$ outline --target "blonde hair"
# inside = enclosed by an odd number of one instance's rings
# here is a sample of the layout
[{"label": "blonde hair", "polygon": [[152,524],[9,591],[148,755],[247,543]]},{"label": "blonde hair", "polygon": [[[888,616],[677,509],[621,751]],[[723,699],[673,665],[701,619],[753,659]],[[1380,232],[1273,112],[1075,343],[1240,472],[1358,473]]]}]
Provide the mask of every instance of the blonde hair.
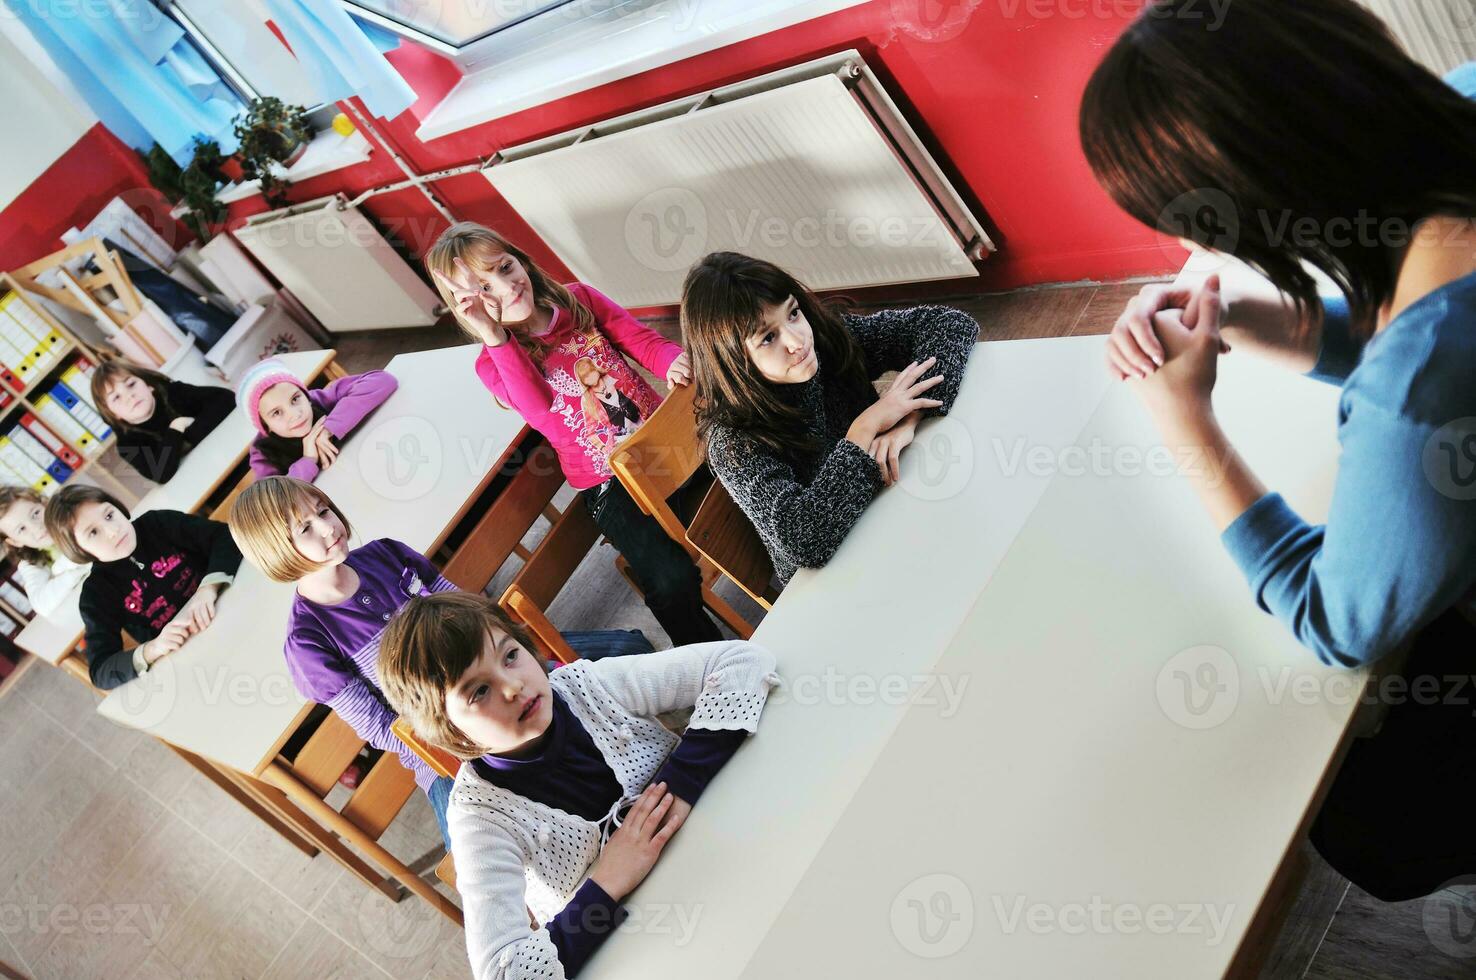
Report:
[{"label": "blonde hair", "polygon": [[[0,533],[0,559],[13,557],[20,562],[27,562],[44,567],[50,567],[53,563],[51,554],[44,550],[10,543]],[[0,517],[16,503],[24,501],[45,506],[45,502],[38,492],[30,487],[9,485],[0,487]]]},{"label": "blonde hair", "polygon": [[[594,315],[566,286],[554,280],[524,251],[490,228],[473,222],[461,222],[453,225],[441,234],[425,255],[424,264],[432,274],[433,284],[465,333],[473,340],[480,342],[483,338],[457,313],[455,299],[439,277],[456,278],[455,262],[458,258],[475,270],[489,268],[491,255],[499,252],[508,254],[520,263],[529,277],[534,304],[549,310],[562,309],[571,317],[576,332],[587,335],[595,330]],[[541,367],[546,347],[536,339],[509,327],[509,335],[528,355],[533,362]]]},{"label": "blonde hair", "polygon": [[526,630],[511,621],[494,600],[478,592],[443,592],[409,599],[390,622],[381,639],[377,665],[381,690],[390,703],[421,737],[461,759],[472,760],[487,754],[488,749],[472,741],[448,718],[445,697],[483,652],[486,640],[500,633],[510,636],[534,657],[540,656]]},{"label": "blonde hair", "polygon": [[286,476],[271,476],[249,484],[234,503],[229,519],[230,532],[238,548],[249,561],[272,580],[285,583],[297,581],[327,566],[304,557],[293,542],[292,528],[305,512],[316,509],[320,505],[327,506],[343,524],[347,537],[354,532],[347,518],[324,492],[310,483]]}]

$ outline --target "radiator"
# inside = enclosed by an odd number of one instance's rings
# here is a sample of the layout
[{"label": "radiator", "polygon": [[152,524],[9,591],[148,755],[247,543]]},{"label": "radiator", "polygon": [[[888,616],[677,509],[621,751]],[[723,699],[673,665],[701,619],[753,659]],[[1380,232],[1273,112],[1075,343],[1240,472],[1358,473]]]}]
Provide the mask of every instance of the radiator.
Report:
[{"label": "radiator", "polygon": [[1359,0],[1362,4],[1382,17],[1412,57],[1441,76],[1476,57],[1476,0]]},{"label": "radiator", "polygon": [[433,325],[440,298],[401,257],[360,210],[348,206],[345,197],[338,195],[253,217],[233,234],[331,332]]},{"label": "radiator", "polygon": [[975,262],[994,249],[990,239],[855,50],[499,152],[482,173],[581,281],[589,282],[627,307],[676,304],[687,268],[710,251],[731,250],[771,260],[817,290],[978,276]]}]

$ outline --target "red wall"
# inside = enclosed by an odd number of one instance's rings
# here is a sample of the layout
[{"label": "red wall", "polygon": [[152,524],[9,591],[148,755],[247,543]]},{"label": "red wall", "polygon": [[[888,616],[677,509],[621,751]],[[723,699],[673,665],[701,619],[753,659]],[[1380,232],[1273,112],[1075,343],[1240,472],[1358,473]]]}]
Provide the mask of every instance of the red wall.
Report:
[{"label": "red wall", "polygon": [[[403,48],[389,56],[423,96],[413,109],[376,125],[412,167],[423,173],[489,158],[497,149],[848,48],[858,48],[989,229],[1000,251],[981,265],[981,279],[907,289],[936,295],[1083,279],[1108,280],[1176,268],[1176,249],[1120,212],[1094,183],[1078,145],[1076,116],[1081,90],[1102,53],[1131,18],[1098,13],[1123,6],[1076,0],[873,0],[853,8],[622,80],[427,143],[414,137],[420,119],[455,81],[454,66],[426,51]],[[102,203],[130,179],[145,185],[141,172],[81,149],[81,143],[30,190],[23,218],[36,228],[12,247],[8,226],[4,259],[73,222],[45,210],[62,187],[88,186],[87,202]],[[497,226],[557,273],[568,272],[479,174],[439,182],[434,189],[458,217]],[[420,255],[446,224],[418,191],[407,190],[370,198],[363,208]],[[386,152],[377,152],[369,162],[296,184],[291,199],[305,200],[341,191],[352,194],[404,178]],[[259,197],[232,206],[232,224],[264,208]],[[67,208],[86,214],[90,205],[68,201]]]},{"label": "red wall", "polygon": [[181,243],[192,239],[187,230],[168,216],[169,205],[150,185],[146,166],[138,155],[99,123],[91,129],[0,213],[0,269],[15,269],[64,246],[60,233],[86,223],[114,197],[122,195],[167,239]]}]

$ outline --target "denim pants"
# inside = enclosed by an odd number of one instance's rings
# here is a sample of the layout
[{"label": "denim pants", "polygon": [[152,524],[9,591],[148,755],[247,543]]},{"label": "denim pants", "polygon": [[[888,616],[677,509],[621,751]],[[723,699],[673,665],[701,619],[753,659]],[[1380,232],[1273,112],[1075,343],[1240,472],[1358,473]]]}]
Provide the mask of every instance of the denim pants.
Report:
[{"label": "denim pants", "polygon": [[[670,538],[654,518],[643,513],[619,481],[613,478],[602,485],[582,491],[580,496],[603,534],[623,556],[643,594],[645,603],[675,646],[723,639],[721,632],[706,612],[702,598],[700,573],[685,549]],[[699,503],[706,486],[696,476],[668,499],[677,514],[689,517]]]}]

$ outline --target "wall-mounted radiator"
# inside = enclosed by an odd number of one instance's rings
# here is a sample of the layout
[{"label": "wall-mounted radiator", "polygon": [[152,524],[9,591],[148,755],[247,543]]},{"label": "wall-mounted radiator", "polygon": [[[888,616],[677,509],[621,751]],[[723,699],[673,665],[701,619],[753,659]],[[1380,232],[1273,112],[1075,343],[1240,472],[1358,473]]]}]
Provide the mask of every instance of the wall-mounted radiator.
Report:
[{"label": "wall-mounted radiator", "polygon": [[682,280],[690,265],[712,250],[730,250],[768,259],[789,270],[813,289],[828,289],[977,276],[975,262],[994,249],[987,235],[856,51],[847,52],[500,152],[483,170],[488,180],[577,276],[630,307],[678,303]]},{"label": "wall-mounted radiator", "polygon": [[361,211],[350,206],[341,194],[249,218],[246,225],[234,231],[236,238],[331,331],[336,332],[433,325],[441,298],[410,267]]},{"label": "wall-mounted radiator", "polygon": [[1363,4],[1382,17],[1412,57],[1441,76],[1476,57],[1476,5],[1470,0],[1359,0]]}]

